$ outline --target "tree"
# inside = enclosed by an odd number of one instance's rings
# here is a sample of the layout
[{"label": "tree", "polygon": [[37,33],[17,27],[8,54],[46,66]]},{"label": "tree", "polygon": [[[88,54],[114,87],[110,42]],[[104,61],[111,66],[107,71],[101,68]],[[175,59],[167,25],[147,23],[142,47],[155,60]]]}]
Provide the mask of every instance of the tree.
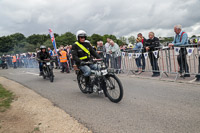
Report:
[{"label": "tree", "polygon": [[93,34],[91,37],[91,41],[90,39],[91,44],[96,46],[97,42],[98,41],[102,41],[103,39],[103,37],[101,35],[97,34]]},{"label": "tree", "polygon": [[42,35],[36,34],[34,34],[32,35],[28,37],[27,37],[26,41],[31,44],[37,45],[39,43],[40,45],[44,45],[43,44],[46,40],[50,38],[49,36],[44,34]]},{"label": "tree", "polygon": [[11,40],[16,40],[18,42],[23,40],[27,38],[21,33],[16,33],[9,36],[13,39]]},{"label": "tree", "polygon": [[191,39],[192,38],[195,38],[196,36],[197,35],[192,35]]},{"label": "tree", "polygon": [[117,42],[117,37],[115,35],[111,35],[105,34],[102,38],[104,43],[108,42],[107,41],[107,38],[109,38],[113,40],[115,42]]},{"label": "tree", "polygon": [[130,36],[128,39],[129,43],[134,44],[136,40],[134,36]]},{"label": "tree", "polygon": [[66,33],[60,36],[56,37],[56,42],[57,46],[64,45],[65,46],[66,45],[70,45],[74,44],[76,40],[76,36],[72,33],[70,32],[66,32]]},{"label": "tree", "polygon": [[127,38],[122,36],[123,37],[121,37],[118,39],[122,41],[120,42],[124,42],[122,43],[126,44]]},{"label": "tree", "polygon": [[4,37],[0,37],[0,52],[5,53],[3,52],[8,52],[13,50],[14,46],[12,39],[12,37],[10,36],[2,36]]}]

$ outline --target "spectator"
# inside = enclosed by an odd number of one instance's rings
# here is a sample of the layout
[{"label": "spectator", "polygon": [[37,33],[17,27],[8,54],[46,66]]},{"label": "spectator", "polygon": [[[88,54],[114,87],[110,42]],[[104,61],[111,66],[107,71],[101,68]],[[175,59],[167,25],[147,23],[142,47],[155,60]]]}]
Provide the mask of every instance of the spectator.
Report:
[{"label": "spectator", "polygon": [[97,52],[102,59],[104,59],[104,54],[106,57],[106,50],[104,44],[103,46],[103,41],[99,41],[98,43]]},{"label": "spectator", "polygon": [[110,44],[109,51],[110,49],[109,53],[111,54],[111,65],[112,69],[114,66],[114,70],[115,68],[116,70],[117,75],[119,73],[121,73],[121,52],[119,47],[118,44],[114,43],[113,39],[112,41],[111,39]]},{"label": "spectator", "polygon": [[[50,47],[48,47],[48,52],[51,57],[53,60],[52,56],[53,58],[54,54]],[[54,65],[52,61],[51,64],[52,68],[54,68]]]},{"label": "spectator", "polygon": [[60,69],[59,64],[59,59],[57,54],[57,50],[54,49],[53,52],[54,50],[53,60],[54,58],[56,67],[55,69]]},{"label": "spectator", "polygon": [[137,42],[134,48],[133,49],[137,55],[139,53],[140,54],[138,58],[137,56],[136,59],[135,59],[138,70],[135,72],[138,72],[138,74],[142,73],[142,69],[141,60],[142,54],[141,56],[143,46],[142,41],[142,40],[139,36],[136,40]]},{"label": "spectator", "polygon": [[65,72],[70,73],[68,64],[67,63],[67,52],[63,50],[65,49],[62,47],[60,47],[60,52],[59,50],[58,54],[60,57],[60,62],[62,67],[62,71],[60,72],[64,73]]},{"label": "spectator", "polygon": [[48,51],[50,56],[53,56],[54,54],[50,47],[48,47]]},{"label": "spectator", "polygon": [[16,55],[14,55],[12,56],[13,68],[16,69],[17,67],[17,60]]},{"label": "spectator", "polygon": [[[142,53],[141,57],[142,61],[142,70],[144,73],[146,65],[144,54],[146,51],[146,49],[142,49]],[[138,33],[140,34],[136,35],[142,39],[141,43],[142,42],[144,48],[145,46],[146,40],[143,36],[142,33]]]},{"label": "spectator", "polygon": [[69,63],[70,69],[73,69],[74,61],[73,63],[72,54],[72,45],[69,45],[69,54],[68,52]]},{"label": "spectator", "polygon": [[198,70],[198,74],[196,76],[196,81],[200,81],[200,56],[198,57],[199,59],[199,63]]},{"label": "spectator", "polygon": [[[174,41],[173,42],[169,44],[169,47],[175,46],[186,45],[188,41],[188,37],[187,32],[186,34],[183,30],[182,32],[182,26],[180,25],[175,25],[174,27],[174,31],[176,34],[174,38]],[[187,52],[186,48],[181,48],[179,52],[179,54],[177,58],[180,69],[179,72],[181,75],[185,70],[185,75],[184,73],[183,77],[190,77],[189,71],[189,67],[187,61],[187,57],[186,59]]]},{"label": "spectator", "polygon": [[156,36],[155,38],[154,32],[150,32],[149,34],[149,38],[146,42],[145,44],[147,45],[144,46],[147,52],[149,52],[149,57],[152,68],[153,73],[152,77],[155,77],[160,76],[159,68],[158,63],[159,53],[157,53],[157,59],[155,56],[153,52],[153,51],[157,50],[160,45],[160,42],[158,38]]},{"label": "spectator", "polygon": [[109,67],[110,53],[109,54],[110,48],[109,50],[110,46],[110,40],[112,39],[108,38],[107,39],[107,43],[105,44],[106,54],[106,66]]}]

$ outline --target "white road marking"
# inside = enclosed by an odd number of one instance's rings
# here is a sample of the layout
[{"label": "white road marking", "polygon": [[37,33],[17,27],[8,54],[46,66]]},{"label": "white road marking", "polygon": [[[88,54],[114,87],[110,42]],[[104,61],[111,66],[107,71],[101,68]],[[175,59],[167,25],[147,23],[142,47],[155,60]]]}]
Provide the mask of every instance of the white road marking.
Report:
[{"label": "white road marking", "polygon": [[34,75],[39,76],[39,74],[28,72],[25,73]]},{"label": "white road marking", "polygon": [[195,82],[196,78],[194,79],[189,81],[189,83],[191,83]]}]

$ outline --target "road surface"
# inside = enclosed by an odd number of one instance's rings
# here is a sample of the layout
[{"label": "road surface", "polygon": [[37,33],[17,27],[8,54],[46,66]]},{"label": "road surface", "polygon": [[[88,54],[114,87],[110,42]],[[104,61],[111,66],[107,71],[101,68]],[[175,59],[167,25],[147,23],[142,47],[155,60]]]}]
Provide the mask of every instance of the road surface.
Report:
[{"label": "road surface", "polygon": [[84,94],[80,92],[76,80],[76,76],[74,73],[66,74],[67,73],[62,74],[57,70],[55,70],[55,81],[51,84],[49,80],[44,80],[43,78],[38,76],[38,69],[9,69],[7,70],[0,70],[0,75],[18,82],[31,89],[51,101],[76,119],[94,132],[99,133],[200,133],[200,86],[198,85],[182,83],[178,83],[147,79],[132,78],[129,76],[119,76],[120,79],[124,87],[124,98],[120,103],[116,104],[111,102],[106,98],[104,96]]}]

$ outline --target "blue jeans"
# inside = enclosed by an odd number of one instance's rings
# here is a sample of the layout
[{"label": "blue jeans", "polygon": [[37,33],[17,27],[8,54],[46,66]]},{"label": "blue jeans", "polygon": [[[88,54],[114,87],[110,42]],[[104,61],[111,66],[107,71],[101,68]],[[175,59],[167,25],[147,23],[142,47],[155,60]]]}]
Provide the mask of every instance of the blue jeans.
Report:
[{"label": "blue jeans", "polygon": [[81,66],[79,67],[83,73],[83,74],[85,77],[90,76],[91,72],[91,70],[97,70],[98,69],[98,65],[97,64],[94,64],[90,65],[89,66],[87,65]]},{"label": "blue jeans", "polygon": [[39,69],[41,73],[43,70],[43,62],[39,62]]},{"label": "blue jeans", "polygon": [[105,60],[106,63],[105,63],[108,68],[109,66],[109,64],[110,54],[106,54],[106,60],[105,58],[106,62]]},{"label": "blue jeans", "polygon": [[137,67],[140,68],[142,68],[141,61],[141,54],[139,57],[135,59]]}]

